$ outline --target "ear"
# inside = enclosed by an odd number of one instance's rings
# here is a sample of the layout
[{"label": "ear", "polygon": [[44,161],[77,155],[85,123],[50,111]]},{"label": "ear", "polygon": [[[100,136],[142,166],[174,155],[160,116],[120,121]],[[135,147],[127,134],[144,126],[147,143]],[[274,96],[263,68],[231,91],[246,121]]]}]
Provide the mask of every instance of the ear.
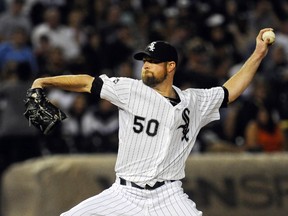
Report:
[{"label": "ear", "polygon": [[168,73],[175,71],[176,65],[177,64],[173,61],[169,61],[168,63],[167,61],[167,67]]}]

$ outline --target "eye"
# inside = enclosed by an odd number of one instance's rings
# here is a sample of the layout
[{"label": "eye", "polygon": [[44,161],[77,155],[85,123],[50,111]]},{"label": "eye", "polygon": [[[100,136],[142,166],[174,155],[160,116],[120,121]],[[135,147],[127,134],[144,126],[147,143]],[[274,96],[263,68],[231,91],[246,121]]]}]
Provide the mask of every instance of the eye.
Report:
[{"label": "eye", "polygon": [[161,61],[154,59],[143,59],[144,64],[146,62],[148,62],[153,64],[157,64],[161,63]]},{"label": "eye", "polygon": [[161,61],[155,59],[151,59],[150,62],[150,63],[157,64],[161,63]]}]

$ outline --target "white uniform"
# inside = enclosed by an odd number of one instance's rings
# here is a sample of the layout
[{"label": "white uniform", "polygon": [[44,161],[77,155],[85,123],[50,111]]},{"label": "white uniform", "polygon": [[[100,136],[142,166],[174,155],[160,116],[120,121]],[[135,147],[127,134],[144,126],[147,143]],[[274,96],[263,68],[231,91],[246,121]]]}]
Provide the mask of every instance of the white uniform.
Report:
[{"label": "white uniform", "polygon": [[[110,188],[95,196],[81,203],[60,216],[117,215],[161,215],[182,216],[187,215],[191,216],[202,215],[202,212],[197,210],[194,202],[190,200],[181,187],[182,183],[179,180],[185,177],[184,169],[186,160],[190,153],[194,144],[197,135],[202,127],[212,121],[220,118],[219,110],[224,98],[224,91],[222,87],[217,87],[209,89],[189,89],[182,91],[178,88],[173,86],[181,101],[174,107],[168,100],[153,89],[145,85],[139,80],[135,80],[128,78],[108,78],[105,74],[100,77],[104,83],[101,92],[101,98],[108,100],[119,107],[119,149],[115,168],[116,174],[116,181]],[[152,186],[157,182],[164,182],[166,183],[162,186],[153,190],[140,189],[130,186],[135,183],[143,188],[146,184]],[[120,185],[120,178],[127,180],[125,185]],[[168,180],[177,180],[172,182]]]}]

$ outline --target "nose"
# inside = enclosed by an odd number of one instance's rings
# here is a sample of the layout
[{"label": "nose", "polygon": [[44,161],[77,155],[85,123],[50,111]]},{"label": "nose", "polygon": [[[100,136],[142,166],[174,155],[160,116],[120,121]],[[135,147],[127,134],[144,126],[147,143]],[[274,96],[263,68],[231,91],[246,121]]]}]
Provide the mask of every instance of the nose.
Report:
[{"label": "nose", "polygon": [[143,67],[144,69],[148,69],[150,67],[150,63],[148,61],[144,61]]}]

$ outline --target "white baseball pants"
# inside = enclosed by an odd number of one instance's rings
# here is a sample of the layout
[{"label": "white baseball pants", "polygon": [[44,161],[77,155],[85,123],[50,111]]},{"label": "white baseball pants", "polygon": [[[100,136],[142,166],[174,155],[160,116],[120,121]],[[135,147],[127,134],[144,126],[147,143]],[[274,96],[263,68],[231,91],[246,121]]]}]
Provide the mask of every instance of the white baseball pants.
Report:
[{"label": "white baseball pants", "polygon": [[134,216],[202,216],[202,212],[197,210],[194,202],[188,198],[187,194],[183,193],[182,182],[180,181],[176,181],[171,183],[167,183],[159,188],[152,190],[139,189],[129,186],[120,185],[118,178],[115,183],[109,188],[105,190],[101,193],[85,200],[68,211],[60,215],[63,216]]}]

